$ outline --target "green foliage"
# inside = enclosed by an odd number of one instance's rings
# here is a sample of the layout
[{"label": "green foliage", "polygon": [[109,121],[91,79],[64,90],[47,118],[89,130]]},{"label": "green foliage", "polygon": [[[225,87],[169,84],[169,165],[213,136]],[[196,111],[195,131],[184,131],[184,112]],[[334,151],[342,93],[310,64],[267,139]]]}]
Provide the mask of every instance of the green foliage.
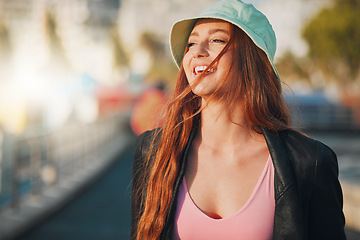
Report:
[{"label": "green foliage", "polygon": [[309,71],[309,67],[310,61],[298,58],[298,57],[294,56],[292,52],[288,51],[282,55],[282,57],[277,60],[276,65],[278,71],[280,75],[281,76],[285,76],[286,81],[296,81],[301,80],[310,81]]},{"label": "green foliage", "polygon": [[336,63],[334,62],[341,62],[348,66],[351,77],[354,78],[359,71],[360,61],[360,20],[359,16],[360,10],[360,0],[336,0],[332,7],[324,9],[305,26],[303,30],[303,36],[309,45],[310,55],[323,66],[327,67],[330,72]]}]

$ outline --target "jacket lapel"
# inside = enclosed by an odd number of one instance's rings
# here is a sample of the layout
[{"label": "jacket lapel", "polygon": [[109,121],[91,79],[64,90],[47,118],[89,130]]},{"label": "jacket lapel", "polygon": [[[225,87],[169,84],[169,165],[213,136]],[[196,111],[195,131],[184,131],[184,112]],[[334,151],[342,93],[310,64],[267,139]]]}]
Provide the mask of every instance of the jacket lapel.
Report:
[{"label": "jacket lapel", "polygon": [[262,132],[264,136],[274,165],[275,173],[274,179],[275,201],[274,234],[273,232],[274,239],[289,239],[296,240],[305,239],[305,233],[303,224],[304,222],[298,195],[294,173],[290,163],[291,157],[280,137],[278,133],[270,131],[271,130],[262,127]]}]

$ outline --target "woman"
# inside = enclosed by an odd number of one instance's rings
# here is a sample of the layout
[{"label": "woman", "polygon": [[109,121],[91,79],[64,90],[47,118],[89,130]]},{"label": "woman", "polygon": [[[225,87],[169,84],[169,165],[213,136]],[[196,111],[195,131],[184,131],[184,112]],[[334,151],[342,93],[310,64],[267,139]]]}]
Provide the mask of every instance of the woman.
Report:
[{"label": "woman", "polygon": [[276,43],[274,32],[266,17],[252,6],[237,0],[225,0],[207,8],[199,17],[182,20],[174,24],[171,34],[171,48],[174,59],[180,69],[173,98],[168,106],[163,127],[143,134],[138,138],[133,168],[132,239],[139,239],[338,239],[345,239],[341,189],[338,179],[338,165],[334,152],[326,146],[291,129],[289,114],[281,94],[281,84],[273,61]]}]

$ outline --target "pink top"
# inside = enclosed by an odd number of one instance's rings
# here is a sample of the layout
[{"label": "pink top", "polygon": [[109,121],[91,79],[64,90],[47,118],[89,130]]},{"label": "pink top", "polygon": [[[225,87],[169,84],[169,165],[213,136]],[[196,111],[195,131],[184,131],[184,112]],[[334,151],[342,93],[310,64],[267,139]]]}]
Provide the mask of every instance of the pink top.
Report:
[{"label": "pink top", "polygon": [[186,183],[184,178],[180,187],[177,202],[177,206],[174,231],[174,239],[188,240],[193,239],[200,240],[204,239],[209,240],[227,239],[228,240],[234,239],[251,240],[268,240],[272,239],[273,231],[275,205],[274,192],[274,169],[270,155],[263,171],[254,189],[252,194],[244,206],[232,215],[222,219],[214,219],[202,212],[192,200],[187,188]]}]

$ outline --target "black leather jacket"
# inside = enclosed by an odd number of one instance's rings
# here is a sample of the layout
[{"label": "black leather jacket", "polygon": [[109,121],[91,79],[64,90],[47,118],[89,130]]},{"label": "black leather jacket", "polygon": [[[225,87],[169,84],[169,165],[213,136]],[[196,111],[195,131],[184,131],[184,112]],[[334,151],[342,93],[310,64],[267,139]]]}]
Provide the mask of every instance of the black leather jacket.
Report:
[{"label": "black leather jacket", "polygon": [[[341,186],[338,180],[338,167],[337,158],[334,152],[328,147],[320,142],[307,137],[295,131],[288,130],[275,133],[267,129],[261,129],[266,140],[273,162],[275,170],[274,184],[275,186],[275,211],[273,235],[273,240],[300,240],[311,239],[341,240],[346,239],[344,229],[345,221],[342,209],[343,203]],[[192,142],[194,135],[194,130],[190,137],[186,148],[182,155],[181,162],[181,167],[178,176],[174,185],[174,192],[171,203],[166,222],[162,232],[161,239],[171,240],[173,232],[173,226],[176,208],[176,202],[179,185],[184,174],[187,154]],[[143,134],[138,138],[134,160],[133,171],[133,185],[137,185],[137,174],[146,174],[138,168],[142,162],[151,138],[153,132],[151,131]],[[141,209],[140,203],[132,201],[132,231],[134,232],[137,221],[136,217]]]}]

